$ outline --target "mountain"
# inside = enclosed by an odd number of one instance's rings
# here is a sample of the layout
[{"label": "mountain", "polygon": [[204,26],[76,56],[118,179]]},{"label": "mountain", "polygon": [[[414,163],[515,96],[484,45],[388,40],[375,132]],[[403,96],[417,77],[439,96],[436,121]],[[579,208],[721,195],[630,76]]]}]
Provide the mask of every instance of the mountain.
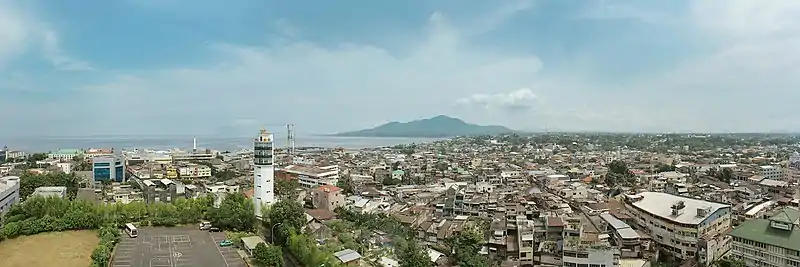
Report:
[{"label": "mountain", "polygon": [[356,131],[337,133],[332,136],[353,137],[403,137],[426,138],[438,138],[458,136],[491,135],[515,132],[514,130],[501,126],[484,126],[467,123],[459,119],[442,115],[435,117],[407,122],[403,123],[399,122],[392,122],[381,125],[374,128]]}]

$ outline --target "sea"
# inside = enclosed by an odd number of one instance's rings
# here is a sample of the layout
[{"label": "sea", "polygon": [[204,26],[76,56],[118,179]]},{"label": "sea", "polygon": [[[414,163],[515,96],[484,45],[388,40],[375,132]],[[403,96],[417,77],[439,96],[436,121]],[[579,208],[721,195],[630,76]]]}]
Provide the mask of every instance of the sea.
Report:
[{"label": "sea", "polygon": [[[28,152],[45,152],[63,149],[111,148],[128,150],[133,149],[156,149],[160,150],[175,149],[191,150],[193,146],[193,138],[196,138],[198,149],[211,149],[223,151],[235,151],[253,147],[253,137],[190,136],[112,136],[48,137],[22,137],[0,138],[0,147],[7,146],[11,150],[20,150]],[[332,148],[341,147],[351,149],[355,149],[392,146],[400,144],[416,144],[432,142],[441,139],[421,138],[383,138],[361,137],[342,137],[309,135],[307,136],[295,136],[295,147],[325,147]],[[274,144],[278,148],[285,147],[288,142],[285,136],[276,135]]]}]

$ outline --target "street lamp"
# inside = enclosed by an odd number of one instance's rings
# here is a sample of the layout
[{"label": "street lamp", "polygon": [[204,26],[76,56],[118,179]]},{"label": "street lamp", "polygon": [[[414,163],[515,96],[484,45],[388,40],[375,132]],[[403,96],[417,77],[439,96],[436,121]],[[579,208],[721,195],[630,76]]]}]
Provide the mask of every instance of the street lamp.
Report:
[{"label": "street lamp", "polygon": [[270,237],[272,243],[274,244],[274,237],[275,227],[282,224],[281,222],[274,224],[271,228],[271,233],[270,231],[271,237],[271,239]]}]

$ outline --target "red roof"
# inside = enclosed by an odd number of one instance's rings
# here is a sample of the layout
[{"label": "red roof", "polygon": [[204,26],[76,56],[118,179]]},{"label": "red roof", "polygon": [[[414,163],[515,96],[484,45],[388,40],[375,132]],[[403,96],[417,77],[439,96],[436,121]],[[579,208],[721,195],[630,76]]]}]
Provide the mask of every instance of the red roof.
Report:
[{"label": "red roof", "polygon": [[550,227],[563,227],[565,224],[561,218],[559,217],[547,217],[547,225]]},{"label": "red roof", "polygon": [[332,185],[321,185],[318,189],[325,192],[336,192],[342,190],[342,189],[336,186]]},{"label": "red roof", "polygon": [[250,188],[252,189],[250,189],[244,192],[245,197],[249,199],[253,197],[254,193],[254,189]]}]

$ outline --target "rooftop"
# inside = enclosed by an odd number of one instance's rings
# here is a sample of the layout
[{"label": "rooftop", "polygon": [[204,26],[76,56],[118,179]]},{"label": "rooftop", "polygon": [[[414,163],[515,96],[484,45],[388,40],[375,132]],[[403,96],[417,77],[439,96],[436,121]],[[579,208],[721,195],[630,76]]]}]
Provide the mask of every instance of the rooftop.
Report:
[{"label": "rooftop", "polygon": [[313,176],[317,176],[322,175],[328,173],[335,172],[335,170],[328,170],[313,166],[294,165],[290,165],[284,168],[286,172],[303,174]]},{"label": "rooftop", "polygon": [[344,249],[346,250],[339,251],[335,253],[334,252],[334,256],[338,258],[342,263],[347,263],[361,258],[361,255],[357,252],[351,249]]},{"label": "rooftop", "polygon": [[55,154],[78,154],[82,153],[82,151],[78,149],[60,149],[52,153]]},{"label": "rooftop", "polygon": [[[736,228],[731,231],[730,236],[750,240],[794,250],[800,251],[800,229],[797,224],[797,221],[800,216],[800,211],[793,208],[785,208],[768,219],[755,219],[746,221]],[[772,222],[785,223],[790,225],[789,229],[780,229],[773,227]]]},{"label": "rooftop", "polygon": [[[698,199],[684,197],[660,192],[642,192],[636,195],[630,195],[627,197],[639,199],[631,201],[631,205],[648,212],[663,219],[678,223],[695,225],[699,224],[719,209],[724,208],[730,208],[730,205],[706,201]],[[679,202],[683,202],[683,207],[677,215],[673,214],[671,206]],[[704,209],[703,213],[697,212]]]}]

